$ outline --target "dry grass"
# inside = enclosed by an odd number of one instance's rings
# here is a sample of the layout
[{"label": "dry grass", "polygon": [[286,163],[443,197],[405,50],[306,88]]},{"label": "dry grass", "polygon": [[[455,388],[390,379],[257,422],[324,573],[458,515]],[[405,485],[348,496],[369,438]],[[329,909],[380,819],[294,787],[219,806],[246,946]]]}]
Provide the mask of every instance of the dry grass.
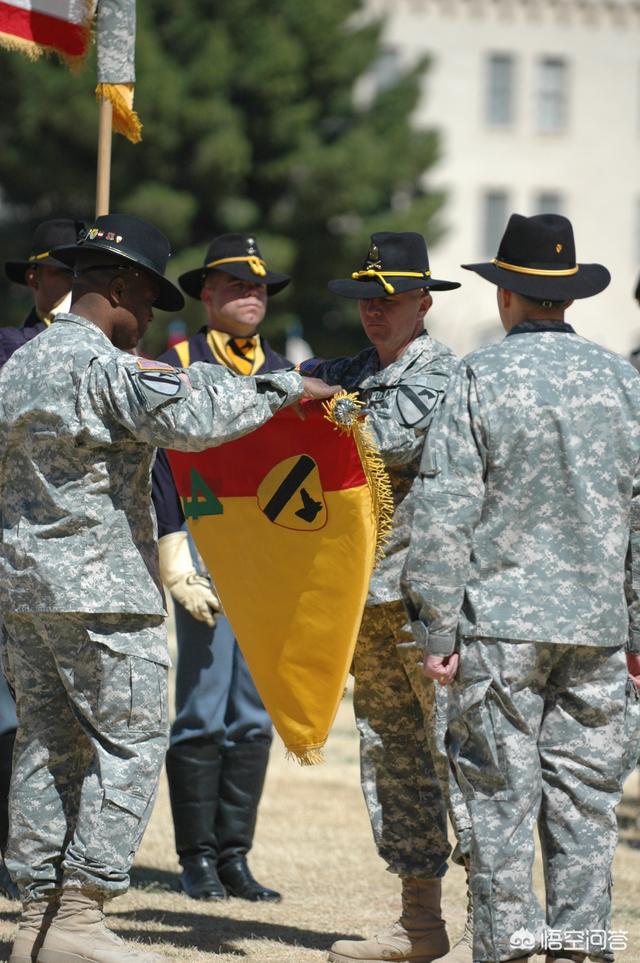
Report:
[{"label": "dry grass", "polygon": [[[359,785],[357,746],[349,699],[344,701],[329,743],[325,766],[303,769],[285,760],[281,743],[274,746],[251,864],[258,878],[282,890],[285,900],[280,905],[252,904],[237,900],[214,904],[195,903],[176,891],[178,864],[174,854],[172,826],[164,777],[154,815],[135,864],[131,892],[110,905],[112,925],[122,933],[151,945],[172,961],[231,963],[314,963],[326,959],[326,950],[336,938],[370,935],[394,918],[399,906],[397,881],[385,869],[375,853]],[[640,962],[640,849],[621,843],[616,860],[615,929],[629,931],[629,950],[617,958],[625,963]],[[463,872],[454,865],[445,879],[445,913],[453,937],[462,930],[465,898]],[[639,781],[634,775],[625,800],[624,817],[629,843],[639,843]],[[16,905],[0,899],[0,959],[7,961],[17,914]]]}]

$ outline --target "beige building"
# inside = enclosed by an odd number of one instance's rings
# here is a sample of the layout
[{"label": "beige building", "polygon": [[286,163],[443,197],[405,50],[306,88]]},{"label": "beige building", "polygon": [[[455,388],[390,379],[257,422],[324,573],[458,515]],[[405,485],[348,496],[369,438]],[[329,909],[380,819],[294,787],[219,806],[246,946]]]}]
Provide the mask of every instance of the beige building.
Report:
[{"label": "beige building", "polygon": [[442,155],[438,166],[428,173],[430,186],[445,188],[449,196],[445,214],[448,233],[433,251],[432,260],[437,276],[463,280],[463,289],[436,301],[431,332],[462,352],[496,336],[495,289],[474,275],[459,269],[459,263],[493,258],[510,211],[528,214],[552,211],[566,214],[574,222],[578,260],[604,262],[612,272],[612,284],[601,296],[577,303],[568,317],[580,332],[624,354],[640,342],[640,313],[632,295],[640,268],[640,0],[392,0],[368,0],[369,13],[386,17],[383,56],[358,93],[365,98],[373,85],[382,85],[399,70],[428,54],[432,61],[414,123],[440,130]]}]

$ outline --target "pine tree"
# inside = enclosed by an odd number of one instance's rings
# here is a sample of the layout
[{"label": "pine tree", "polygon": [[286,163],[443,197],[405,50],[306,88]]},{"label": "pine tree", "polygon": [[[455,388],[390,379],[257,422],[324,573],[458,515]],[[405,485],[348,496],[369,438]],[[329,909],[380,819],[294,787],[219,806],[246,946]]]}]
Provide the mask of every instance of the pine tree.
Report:
[{"label": "pine tree", "polygon": [[[425,174],[438,155],[437,134],[412,128],[410,120],[419,96],[426,63],[421,62],[366,98],[354,98],[355,83],[372,69],[381,53],[381,23],[362,22],[360,0],[234,0],[233,4],[213,4],[208,0],[156,1],[138,6],[136,107],[144,124],[142,145],[133,146],[118,137],[114,140],[111,208],[149,218],[167,233],[176,252],[169,272],[173,276],[200,263],[208,240],[218,232],[253,231],[273,269],[291,272],[295,283],[270,303],[265,333],[277,336],[296,318],[318,354],[352,351],[364,343],[354,305],[330,294],[325,285],[330,278],[347,276],[363,261],[371,231],[413,229],[437,239],[442,196],[425,188]],[[32,64],[13,53],[0,51],[3,80],[0,93],[0,187],[4,204],[0,216],[0,257],[15,257],[28,247],[29,232],[37,221],[50,216],[91,217],[94,202],[97,114],[93,99],[95,73],[91,63],[76,77],[51,58]],[[150,350],[162,348],[167,319],[158,319],[148,335]],[[192,301],[185,312],[192,330],[203,321],[198,304]],[[24,312],[11,291],[13,310],[6,286],[1,293],[15,321]]]}]

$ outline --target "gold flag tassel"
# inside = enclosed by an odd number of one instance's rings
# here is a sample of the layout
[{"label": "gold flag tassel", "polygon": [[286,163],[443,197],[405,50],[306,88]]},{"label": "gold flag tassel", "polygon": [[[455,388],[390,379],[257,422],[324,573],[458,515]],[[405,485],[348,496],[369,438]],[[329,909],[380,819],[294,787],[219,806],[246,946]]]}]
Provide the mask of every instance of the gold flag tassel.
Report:
[{"label": "gold flag tassel", "polygon": [[286,759],[295,761],[301,766],[309,766],[321,764],[325,762],[324,754],[321,747],[312,747],[314,748],[294,749],[288,749],[285,754]]},{"label": "gold flag tassel", "polygon": [[385,544],[391,534],[393,519],[394,506],[392,490],[388,475],[372,432],[366,421],[366,415],[359,410],[365,406],[356,393],[341,391],[323,404],[326,413],[325,417],[340,431],[352,434],[354,438],[371,493],[376,534],[375,564],[382,558]]},{"label": "gold flag tassel", "polygon": [[133,83],[121,84],[111,84],[101,83],[96,86],[96,100],[110,100],[113,108],[113,118],[112,122],[113,130],[125,136],[130,142],[137,143],[141,141],[141,135],[142,125],[137,114],[133,109],[133,99],[134,87]]}]

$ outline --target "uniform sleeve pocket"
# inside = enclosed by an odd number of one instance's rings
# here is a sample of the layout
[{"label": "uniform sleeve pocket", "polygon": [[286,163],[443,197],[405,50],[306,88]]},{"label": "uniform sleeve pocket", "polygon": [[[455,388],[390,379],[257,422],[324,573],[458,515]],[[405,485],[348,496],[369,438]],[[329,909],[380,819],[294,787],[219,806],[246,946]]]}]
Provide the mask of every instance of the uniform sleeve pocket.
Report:
[{"label": "uniform sleeve pocket", "polygon": [[434,441],[431,434],[428,434],[425,440],[420,463],[419,474],[425,477],[434,477],[438,475],[440,471],[438,467]]},{"label": "uniform sleeve pocket", "polygon": [[142,818],[148,805],[148,799],[123,791],[111,786],[104,786],[103,792],[105,804],[110,804],[140,819]]},{"label": "uniform sleeve pocket", "polygon": [[130,684],[130,705],[129,728],[138,731],[161,730],[167,727],[167,667],[145,658],[129,656]]}]

